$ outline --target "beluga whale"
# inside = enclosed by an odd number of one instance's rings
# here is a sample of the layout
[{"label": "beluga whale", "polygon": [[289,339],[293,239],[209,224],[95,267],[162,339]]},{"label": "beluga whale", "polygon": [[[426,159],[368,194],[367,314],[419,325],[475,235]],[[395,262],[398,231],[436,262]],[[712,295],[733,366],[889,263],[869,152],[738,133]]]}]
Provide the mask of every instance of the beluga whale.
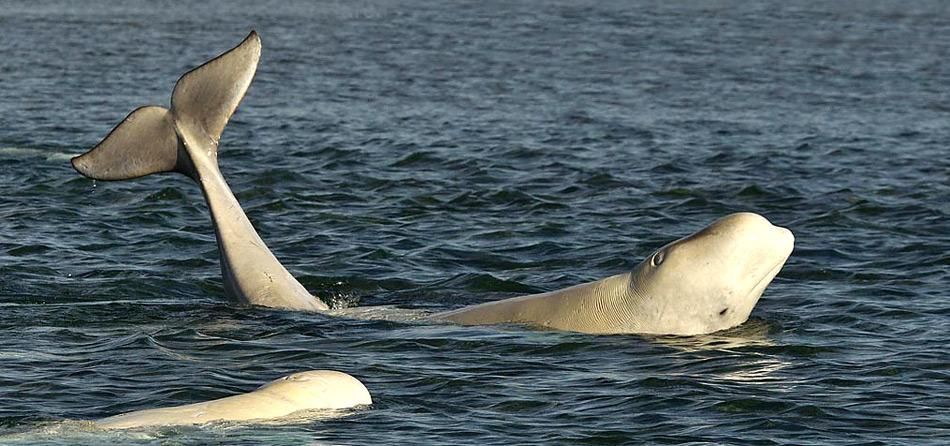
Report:
[{"label": "beluga whale", "polygon": [[631,271],[588,283],[550,292],[518,297],[476,305],[433,315],[437,318],[465,325],[511,323],[533,325],[551,329],[597,334],[632,333],[666,335],[701,335],[727,329],[745,322],[765,289],[783,266],[793,249],[794,237],[788,229],[776,226],[758,214],[745,212],[728,215],[693,234],[670,243],[655,251]]},{"label": "beluga whale", "polygon": [[216,422],[240,422],[273,420],[303,411],[343,409],[372,404],[372,399],[366,388],[359,380],[345,373],[327,370],[314,370],[288,375],[270,382],[251,392],[208,401],[179,406],[142,410],[108,417],[96,421],[95,426],[106,429],[125,429],[172,425],[195,425]]},{"label": "beluga whale", "polygon": [[[664,335],[697,335],[728,329],[746,321],[763,292],[783,266],[793,249],[794,237],[788,229],[776,226],[756,213],[742,212],[725,216],[693,234],[662,247],[629,272],[559,290],[481,304],[427,316],[428,320],[446,321],[465,325],[510,323],[595,334],[634,333]],[[251,225],[220,172],[217,161],[219,136],[251,83],[260,55],[261,46],[259,36],[253,31],[241,44],[180,77],[173,90],[170,107],[147,106],[134,110],[95,147],[71,161],[75,169],[87,177],[102,180],[124,180],[162,172],[179,172],[199,183],[209,207],[216,234],[225,293],[239,301],[255,305],[294,310],[324,312],[329,307],[307,291],[277,260]]]},{"label": "beluga whale", "polygon": [[170,107],[144,106],[134,110],[91,150],[71,160],[73,167],[82,174],[95,180],[125,180],[163,172],[176,172],[186,175],[199,184],[209,207],[218,246],[225,294],[241,302],[268,307],[296,310],[319,311],[327,310],[328,306],[318,298],[310,294],[286,269],[267,247],[252,225],[223,177],[218,165],[218,151],[221,134],[252,81],[261,54],[261,40],[253,30],[239,45],[181,76],[173,89]]}]

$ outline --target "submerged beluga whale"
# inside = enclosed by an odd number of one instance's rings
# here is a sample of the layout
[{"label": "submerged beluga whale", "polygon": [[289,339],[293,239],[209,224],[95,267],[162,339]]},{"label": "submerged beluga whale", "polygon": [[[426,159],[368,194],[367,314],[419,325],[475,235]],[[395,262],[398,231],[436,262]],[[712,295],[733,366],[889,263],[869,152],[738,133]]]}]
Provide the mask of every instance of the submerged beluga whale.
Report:
[{"label": "submerged beluga whale", "polygon": [[[793,249],[794,238],[788,229],[775,226],[763,217],[752,213],[739,213],[723,217],[702,230],[662,247],[630,272],[557,291],[503,300],[431,315],[430,319],[469,325],[478,324],[517,323],[585,333],[640,333],[678,335],[697,335],[731,328],[746,321],[766,287],[780,270]],[[102,180],[123,180],[161,172],[180,172],[200,184],[210,210],[218,244],[225,294],[239,301],[274,308],[324,312],[329,307],[307,291],[278,261],[255,231],[222,176],[217,164],[218,144],[221,132],[251,83],[260,54],[260,39],[253,31],[241,44],[182,76],[173,90],[170,109],[151,105],[135,110],[102,141],[88,152],[73,159],[74,168],[87,177]]]},{"label": "submerged beluga whale", "polygon": [[372,403],[370,394],[361,382],[348,374],[326,370],[314,370],[292,374],[270,382],[251,392],[209,401],[178,406],[144,410],[117,415],[97,420],[96,426],[106,429],[125,429],[172,425],[191,425],[215,422],[238,422],[272,420],[305,410],[344,409]]}]

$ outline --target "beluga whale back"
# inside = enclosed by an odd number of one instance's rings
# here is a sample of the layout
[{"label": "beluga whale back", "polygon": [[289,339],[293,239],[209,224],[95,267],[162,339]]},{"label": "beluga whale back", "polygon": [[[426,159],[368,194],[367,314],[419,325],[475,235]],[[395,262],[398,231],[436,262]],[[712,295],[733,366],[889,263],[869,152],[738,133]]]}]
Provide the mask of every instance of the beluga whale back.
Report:
[{"label": "beluga whale back", "polygon": [[73,168],[87,177],[99,180],[124,180],[161,172],[176,172],[186,175],[199,184],[209,207],[218,245],[225,293],[238,301],[267,307],[311,311],[327,310],[328,306],[310,293],[292,276],[267,247],[250,222],[223,177],[218,165],[218,146],[223,130],[251,83],[260,57],[261,43],[258,34],[253,31],[239,45],[181,76],[173,90],[170,108],[146,106],[134,110],[96,146],[86,153],[72,159]]},{"label": "beluga whale back", "polygon": [[288,375],[270,382],[251,392],[203,402],[171,407],[144,410],[117,415],[96,421],[96,426],[107,429],[122,429],[169,425],[189,425],[228,421],[235,422],[281,418],[303,410],[342,409],[372,404],[371,396],[364,385],[354,377],[341,372],[325,370],[315,370]]}]

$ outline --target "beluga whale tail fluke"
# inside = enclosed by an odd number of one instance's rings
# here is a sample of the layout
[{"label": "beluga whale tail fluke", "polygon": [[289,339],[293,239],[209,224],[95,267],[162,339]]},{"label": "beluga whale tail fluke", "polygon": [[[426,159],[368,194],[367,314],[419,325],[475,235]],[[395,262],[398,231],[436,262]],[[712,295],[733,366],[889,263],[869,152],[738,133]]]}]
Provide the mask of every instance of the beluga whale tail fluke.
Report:
[{"label": "beluga whale tail fluke", "polygon": [[327,310],[328,306],[308,292],[281,264],[266,246],[251,224],[220,172],[217,159],[221,134],[251,83],[260,57],[261,42],[257,33],[253,31],[239,45],[181,76],[173,90],[170,108],[151,105],[134,110],[91,150],[72,159],[73,168],[87,177],[99,180],[125,180],[162,172],[177,172],[192,178],[201,188],[209,207],[218,245],[225,293],[232,298],[254,305],[294,310],[317,311]]}]

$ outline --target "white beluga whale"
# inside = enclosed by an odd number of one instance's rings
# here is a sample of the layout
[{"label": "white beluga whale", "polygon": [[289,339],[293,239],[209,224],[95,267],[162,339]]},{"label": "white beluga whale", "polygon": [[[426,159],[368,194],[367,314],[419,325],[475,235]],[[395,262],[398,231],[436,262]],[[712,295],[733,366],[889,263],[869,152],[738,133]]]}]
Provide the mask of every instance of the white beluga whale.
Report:
[{"label": "white beluga whale", "polygon": [[211,213],[220,256],[224,290],[227,295],[239,301],[262,306],[297,310],[320,311],[328,309],[327,305],[307,291],[272,254],[251,224],[223,177],[218,166],[218,143],[225,126],[251,83],[260,55],[261,44],[258,34],[252,31],[241,44],[183,75],[174,87],[170,108],[146,106],[134,110],[96,146],[84,154],[72,159],[72,166],[85,176],[99,180],[124,180],[162,172],[177,172],[188,176],[200,185]]},{"label": "white beluga whale", "polygon": [[274,380],[251,392],[209,401],[178,406],[137,411],[113,416],[95,421],[96,426],[107,429],[124,429],[171,425],[196,425],[217,422],[236,422],[272,420],[303,411],[343,409],[372,404],[371,396],[365,386],[356,378],[341,372],[325,370],[316,370],[296,373]]},{"label": "white beluga whale", "polygon": [[727,329],[745,322],[765,289],[782,267],[793,249],[794,237],[788,229],[772,225],[766,218],[753,213],[737,213],[721,218],[700,231],[662,247],[629,272],[556,291],[490,302],[434,315],[434,317],[466,325],[482,324],[519,323],[561,330],[600,334],[625,333],[676,335],[698,335]]},{"label": "white beluga whale", "polygon": [[[426,318],[468,325],[511,323],[596,334],[625,333],[695,335],[727,329],[745,322],[762,293],[782,267],[793,249],[794,238],[789,230],[771,224],[766,218],[752,213],[736,213],[720,219],[696,233],[662,247],[632,271],[561,290],[492,302],[436,314]],[[134,111],[91,151],[72,159],[74,168],[87,177],[103,180],[123,180],[161,172],[180,172],[200,184],[210,210],[218,244],[225,294],[239,301],[268,307],[308,311],[326,311],[329,307],[308,292],[276,259],[252,226],[217,167],[218,138],[251,82],[260,54],[260,39],[253,31],[241,44],[182,76],[173,90],[170,108],[147,106]],[[332,313],[345,316],[346,310]]]}]

